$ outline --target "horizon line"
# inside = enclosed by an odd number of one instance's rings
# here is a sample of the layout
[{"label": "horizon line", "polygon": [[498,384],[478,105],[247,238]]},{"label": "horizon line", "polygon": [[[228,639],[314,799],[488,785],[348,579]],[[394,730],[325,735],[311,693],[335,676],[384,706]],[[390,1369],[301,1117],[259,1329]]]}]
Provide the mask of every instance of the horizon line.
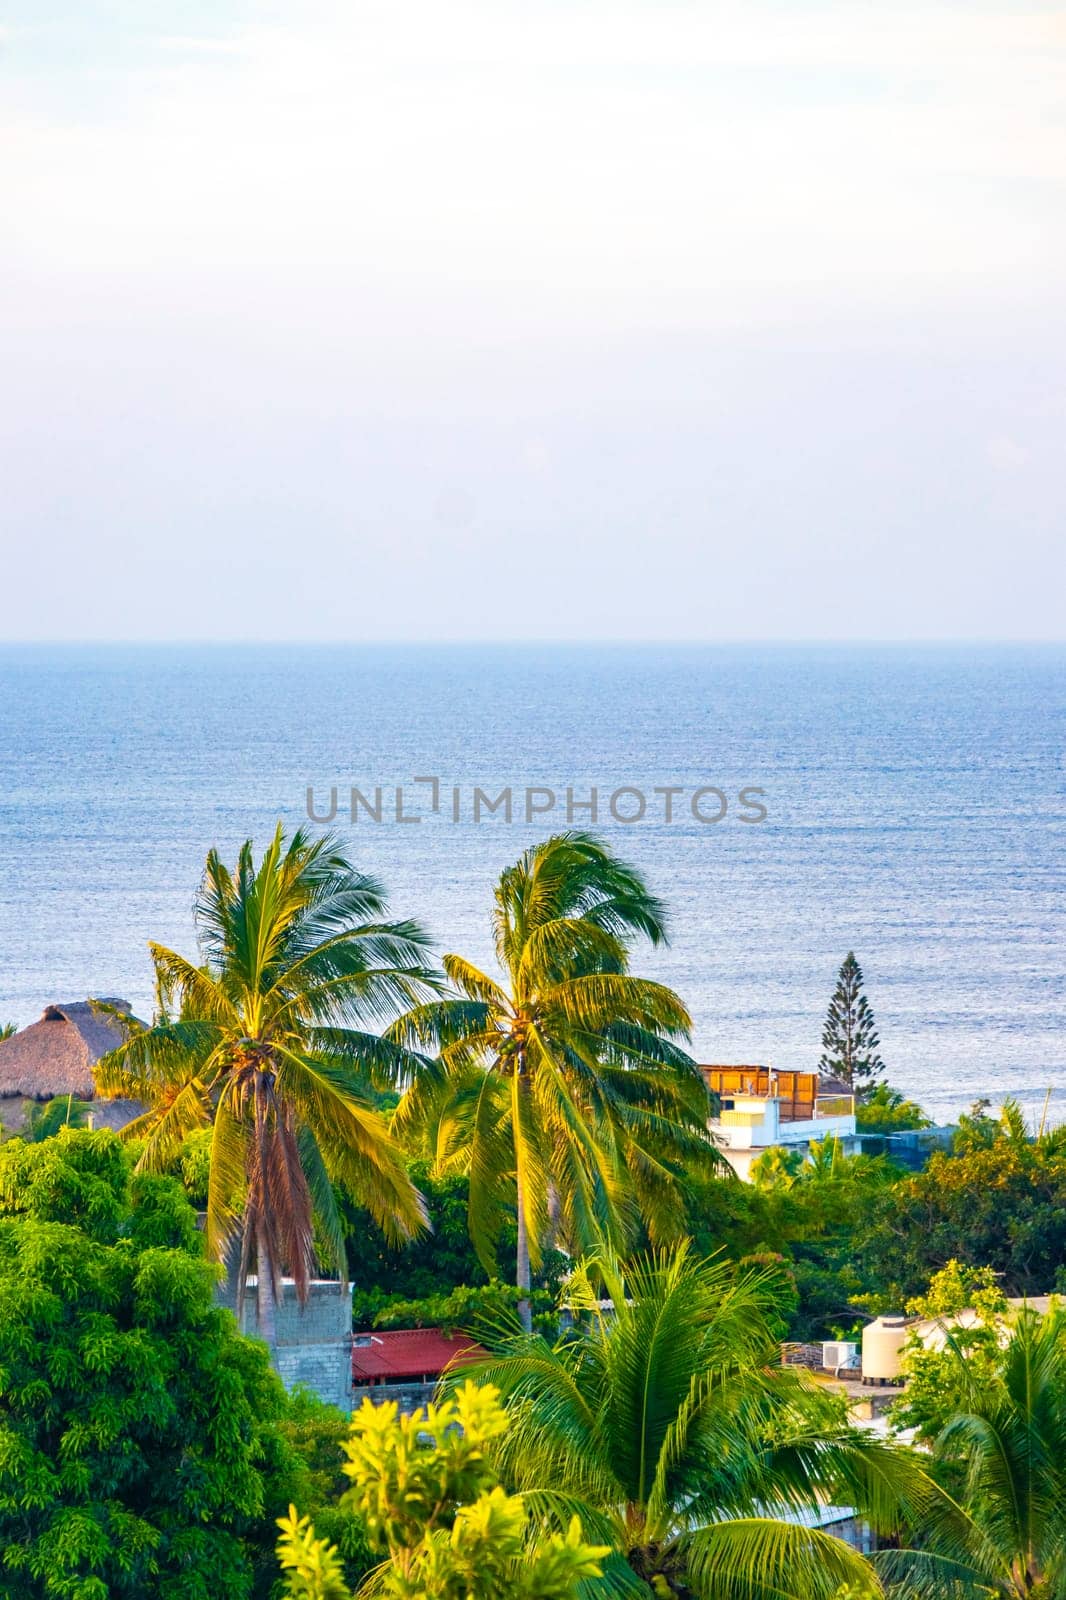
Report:
[{"label": "horizon line", "polygon": [[180,636],[153,638],[112,636],[42,637],[0,640],[0,649],[116,647],[161,648],[478,648],[487,647],[630,648],[841,647],[938,648],[976,646],[1048,648],[1066,646],[1066,636],[1025,637],[992,635],[900,636],[739,636],[726,638],[662,636],[634,638],[614,635],[599,637],[566,636],[562,637],[529,636],[516,639],[498,636],[466,638],[397,636],[366,639],[343,637],[210,637]]}]

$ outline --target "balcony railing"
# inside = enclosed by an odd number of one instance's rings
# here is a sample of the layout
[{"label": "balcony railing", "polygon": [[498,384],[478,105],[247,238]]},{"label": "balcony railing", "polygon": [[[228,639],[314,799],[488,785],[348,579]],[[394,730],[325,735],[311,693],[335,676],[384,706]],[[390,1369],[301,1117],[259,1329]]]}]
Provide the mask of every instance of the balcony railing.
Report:
[{"label": "balcony railing", "polygon": [[814,1114],[815,1119],[845,1117],[854,1115],[855,1105],[855,1097],[851,1095],[820,1096],[815,1103]]}]

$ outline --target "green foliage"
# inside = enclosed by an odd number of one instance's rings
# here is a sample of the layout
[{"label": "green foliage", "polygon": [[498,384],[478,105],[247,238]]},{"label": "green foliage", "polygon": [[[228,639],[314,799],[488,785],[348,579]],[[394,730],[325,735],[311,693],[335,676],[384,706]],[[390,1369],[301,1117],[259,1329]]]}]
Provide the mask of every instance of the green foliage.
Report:
[{"label": "green foliage", "polygon": [[830,1002],[822,1037],[822,1053],[819,1063],[819,1071],[840,1077],[858,1093],[868,1090],[884,1070],[884,1064],[878,1053],[879,1040],[874,1024],[872,1011],[863,991],[863,974],[853,952],[849,952],[841,966],[835,990]]},{"label": "green foliage", "polygon": [[1034,1296],[1052,1291],[1066,1256],[1066,1135],[1061,1128],[1039,1139],[1030,1138],[1014,1109],[1006,1108],[1000,1119],[973,1118],[951,1153],[935,1152],[924,1171],[901,1179],[854,1241],[855,1255],[862,1255],[871,1278],[883,1292],[882,1304],[899,1304],[922,1292],[931,1275],[954,1259],[971,1266],[987,1266],[997,1273],[1005,1294]]},{"label": "green foliage", "polygon": [[954,1404],[936,1440],[934,1460],[953,1494],[940,1493],[924,1506],[915,1547],[888,1553],[879,1560],[885,1578],[914,1600],[990,1600],[1056,1600],[1066,1592],[1066,1320],[1059,1311],[1042,1318],[1025,1310],[1017,1316],[1008,1342],[985,1350],[995,1369],[991,1381],[984,1361],[976,1363],[966,1347],[948,1347],[947,1357],[956,1368],[949,1384]]},{"label": "green foliage", "polygon": [[500,1387],[514,1423],[496,1451],[506,1476],[547,1514],[580,1515],[589,1536],[605,1538],[617,1553],[607,1570],[618,1594],[714,1596],[832,1596],[841,1583],[870,1584],[873,1574],[865,1561],[837,1539],[776,1519],[763,1508],[814,1509],[826,1499],[858,1506],[886,1531],[899,1524],[903,1505],[925,1490],[923,1474],[910,1456],[850,1427],[843,1402],[777,1361],[777,1332],[783,1287],[779,1268],[695,1261],[684,1247],[637,1261],[624,1271],[610,1258],[592,1262],[575,1274],[570,1295],[579,1330],[553,1344],[532,1336],[517,1337],[473,1374]]},{"label": "green foliage", "polygon": [[[409,1301],[373,1295],[353,1297],[353,1320],[356,1327],[396,1328],[427,1327],[441,1328],[448,1333],[462,1331],[477,1335],[515,1324],[519,1316],[519,1307],[527,1292],[516,1286],[493,1280],[486,1285],[474,1286],[459,1285],[448,1293]],[[536,1324],[557,1325],[557,1292],[534,1288],[529,1294]]]},{"label": "green foliage", "polygon": [[12,1022],[8,1022],[0,1025],[0,1041],[13,1037],[18,1030],[17,1025]]},{"label": "green foliage", "polygon": [[906,1098],[886,1082],[878,1082],[857,1102],[856,1119],[858,1129],[863,1132],[884,1134],[932,1127],[931,1120],[917,1103]]},{"label": "green foliage", "polygon": [[952,1259],[938,1272],[934,1274],[925,1293],[910,1300],[905,1307],[908,1314],[925,1319],[955,1316],[966,1309],[974,1309],[984,1320],[991,1321],[1007,1312],[1008,1302],[992,1268],[966,1266],[956,1259]]},{"label": "green foliage", "polygon": [[[489,1278],[471,1242],[468,1224],[468,1179],[460,1174],[435,1174],[428,1162],[422,1159],[408,1163],[409,1177],[425,1198],[429,1230],[398,1248],[392,1247],[369,1213],[341,1195],[339,1204],[346,1232],[349,1276],[353,1284],[353,1317],[356,1328],[415,1326],[470,1327],[473,1321],[496,1320],[519,1301],[520,1295],[496,1276]],[[561,1252],[547,1248],[533,1280],[532,1301],[535,1312],[547,1312],[553,1306],[569,1261]],[[498,1272],[508,1253],[515,1254],[514,1223],[504,1224],[498,1250]]]},{"label": "green foliage", "polygon": [[641,878],[590,835],[571,831],[538,843],[502,874],[496,888],[493,924],[502,984],[456,954],[443,959],[455,996],[410,1010],[390,1031],[390,1038],[425,1057],[395,1116],[394,1127],[417,1136],[438,1170],[468,1173],[470,1233],[486,1271],[493,1269],[500,1233],[513,1208],[517,1223],[516,1282],[525,1290],[547,1244],[558,1242],[575,1255],[604,1239],[631,1245],[640,1218],[657,1242],[685,1232],[685,1182],[694,1171],[711,1169],[719,1158],[707,1131],[709,1099],[701,1073],[684,1049],[691,1019],[672,990],[629,974],[630,949],[637,938],[664,941],[663,909]]},{"label": "green foliage", "polygon": [[770,1146],[753,1161],[750,1174],[751,1180],[758,1188],[791,1187],[801,1173],[805,1159],[804,1151],[777,1146]]},{"label": "green foliage", "polygon": [[[427,1159],[408,1162],[408,1175],[425,1200],[429,1229],[396,1248],[366,1209],[341,1195],[340,1206],[345,1235],[349,1279],[357,1289],[412,1300],[443,1293],[461,1285],[480,1286],[490,1280],[470,1240],[468,1217],[469,1182],[463,1174],[435,1173]],[[509,1233],[513,1250],[513,1226]]]},{"label": "green foliage", "polygon": [[689,1224],[694,1253],[701,1259],[720,1253],[735,1259],[766,1247],[781,1251],[783,1239],[771,1228],[765,1192],[728,1174],[693,1179],[689,1193]]},{"label": "green foliage", "polygon": [[177,1163],[177,1171],[189,1200],[200,1209],[206,1207],[208,1199],[211,1164],[212,1133],[210,1129],[200,1129],[189,1134],[182,1144]]},{"label": "green foliage", "polygon": [[[401,1418],[394,1403],[377,1408],[366,1400],[353,1420],[344,1470],[353,1483],[344,1500],[361,1515],[385,1561],[373,1591],[396,1600],[568,1600],[582,1582],[599,1576],[606,1548],[586,1545],[577,1519],[572,1517],[565,1533],[534,1537],[526,1504],[499,1487],[488,1453],[505,1432],[508,1420],[495,1391],[464,1384],[452,1399]],[[291,1600],[351,1600],[336,1550],[291,1506],[289,1516],[280,1520],[279,1558]]]},{"label": "green foliage", "polygon": [[877,1283],[868,1271],[859,1242],[870,1219],[892,1203],[892,1193],[902,1174],[883,1158],[844,1155],[838,1140],[828,1139],[815,1144],[810,1161],[796,1161],[796,1152],[775,1149],[765,1152],[754,1165],[751,1185],[723,1178],[694,1185],[690,1198],[691,1231],[698,1253],[705,1256],[722,1249],[733,1259],[771,1255],[779,1257],[791,1277],[796,1298],[789,1314],[788,1337],[803,1340],[842,1336],[856,1330],[856,1309]]},{"label": "green foliage", "polygon": [[205,1238],[212,1259],[226,1262],[239,1237],[241,1281],[254,1257],[258,1265],[260,1330],[271,1341],[277,1280],[288,1271],[304,1300],[318,1251],[343,1275],[346,1257],[334,1186],[360,1197],[390,1239],[406,1238],[424,1225],[424,1211],[374,1097],[376,1089],[401,1077],[412,1066],[403,1052],[372,1031],[389,1016],[437,991],[436,979],[423,965],[427,940],[415,923],[384,921],[385,899],[379,883],[355,870],[334,839],[298,831],[287,841],[280,824],[258,865],[247,840],[232,873],[211,850],[195,909],[203,965],[151,944],[160,1005],[152,1026],[132,1028],[125,1042],[95,1068],[101,1092],[131,1096],[150,1108],[123,1131],[125,1139],[141,1141],[138,1168],[159,1173],[187,1160],[186,1181],[203,1189],[204,1147],[185,1143],[193,1132],[209,1132]]},{"label": "green foliage", "polygon": [[305,1515],[313,1521],[317,1534],[332,1546],[341,1564],[344,1584],[355,1588],[378,1563],[364,1520],[340,1499],[347,1484],[343,1469],[346,1458],[344,1446],[350,1434],[351,1418],[305,1389],[299,1389],[290,1397],[285,1415],[279,1425],[279,1433],[301,1463],[302,1480],[296,1497]]},{"label": "green foliage", "polygon": [[0,1152],[0,1586],[7,1600],[241,1600],[253,1594],[256,1548],[267,1518],[303,1481],[274,1424],[284,1413],[285,1398],[262,1347],[237,1336],[232,1318],[214,1304],[214,1271],[203,1259],[193,1214],[175,1181],[130,1177],[125,1155],[115,1135],[67,1130],[37,1146],[11,1140]]},{"label": "green foliage", "polygon": [[60,1222],[81,1230],[100,1243],[114,1243],[130,1218],[130,1175],[128,1163],[117,1136],[104,1132],[88,1134],[65,1129],[54,1138],[36,1146],[14,1138],[0,1147],[0,1216],[25,1217],[44,1222]]},{"label": "green foliage", "polygon": [[973,1103],[970,1113],[961,1115],[952,1140],[952,1153],[959,1155],[969,1154],[976,1150],[990,1148],[1004,1130],[999,1119],[988,1115],[989,1099],[981,1098]]},{"label": "green foliage", "polygon": [[904,1358],[908,1381],[903,1397],[892,1409],[892,1425],[897,1430],[911,1429],[926,1443],[934,1441],[955,1413],[966,1410],[974,1387],[989,1390],[999,1383],[1002,1364],[1002,1331],[1009,1304],[991,1269],[969,1267],[954,1259],[931,1279],[927,1292],[907,1302],[907,1313],[939,1324],[937,1341],[927,1343],[916,1333],[911,1336]]},{"label": "green foliage", "polygon": [[53,1136],[63,1127],[84,1128],[91,1106],[69,1095],[56,1097],[44,1103],[36,1102],[31,1103],[27,1112],[21,1137],[27,1142],[36,1143]]}]

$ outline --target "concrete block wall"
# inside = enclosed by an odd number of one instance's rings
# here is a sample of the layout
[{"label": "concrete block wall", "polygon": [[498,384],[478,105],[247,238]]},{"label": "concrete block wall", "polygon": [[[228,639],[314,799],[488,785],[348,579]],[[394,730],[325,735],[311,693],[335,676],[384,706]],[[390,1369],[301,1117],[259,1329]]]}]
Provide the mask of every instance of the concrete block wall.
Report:
[{"label": "concrete block wall", "polygon": [[[281,1282],[281,1298],[275,1310],[276,1332],[275,1366],[288,1390],[299,1384],[309,1388],[323,1400],[349,1413],[352,1407],[352,1375],[351,1366],[352,1332],[351,1287],[344,1288],[336,1281],[318,1280],[311,1283],[307,1304],[299,1305],[292,1280]],[[259,1336],[255,1279],[250,1277],[246,1291],[244,1329],[250,1336]]]},{"label": "concrete block wall", "polygon": [[409,1415],[434,1400],[437,1385],[431,1382],[416,1382],[412,1383],[359,1385],[353,1389],[351,1402],[353,1409],[357,1409],[364,1398],[369,1398],[373,1404],[380,1405],[393,1401],[397,1403],[401,1415]]}]

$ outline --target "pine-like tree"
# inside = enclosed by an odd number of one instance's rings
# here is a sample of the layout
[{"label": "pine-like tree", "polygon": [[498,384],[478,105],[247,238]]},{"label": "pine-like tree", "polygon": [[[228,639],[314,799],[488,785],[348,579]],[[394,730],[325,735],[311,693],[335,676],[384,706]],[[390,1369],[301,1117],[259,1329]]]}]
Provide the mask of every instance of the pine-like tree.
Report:
[{"label": "pine-like tree", "polygon": [[886,1069],[878,1052],[879,1040],[870,1006],[863,992],[863,975],[854,953],[849,952],[840,969],[836,989],[830,1002],[822,1037],[822,1055],[819,1062],[819,1072],[832,1074],[844,1080],[857,1093],[869,1090]]}]

